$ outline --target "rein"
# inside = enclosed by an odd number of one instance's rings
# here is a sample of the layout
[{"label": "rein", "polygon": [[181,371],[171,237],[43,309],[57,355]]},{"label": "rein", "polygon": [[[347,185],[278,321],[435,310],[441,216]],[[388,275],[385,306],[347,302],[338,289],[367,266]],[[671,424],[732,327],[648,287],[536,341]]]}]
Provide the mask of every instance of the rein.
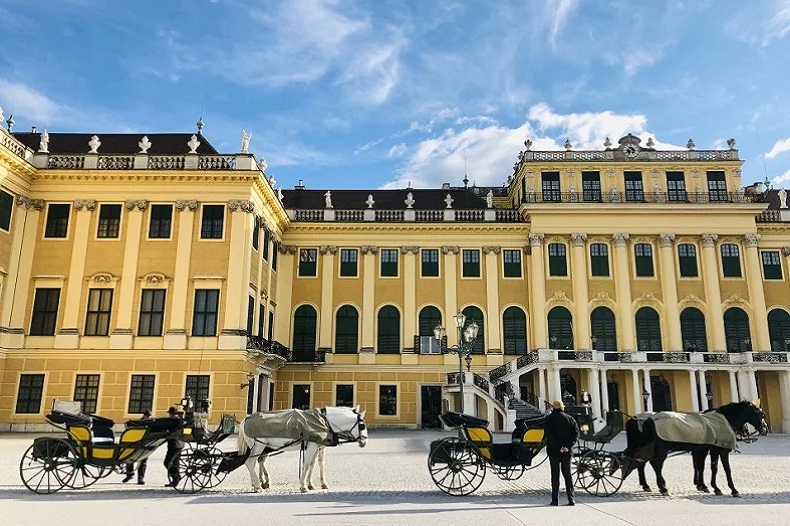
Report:
[{"label": "rein", "polygon": [[[326,408],[321,408],[321,413],[331,433],[331,442],[328,446],[334,446],[349,443],[358,442],[361,438],[361,433],[365,428],[365,424],[362,423],[360,415],[356,414],[357,418],[355,424],[348,430],[335,431],[327,417],[326,412]],[[359,429],[358,437],[354,438],[353,431]]]}]

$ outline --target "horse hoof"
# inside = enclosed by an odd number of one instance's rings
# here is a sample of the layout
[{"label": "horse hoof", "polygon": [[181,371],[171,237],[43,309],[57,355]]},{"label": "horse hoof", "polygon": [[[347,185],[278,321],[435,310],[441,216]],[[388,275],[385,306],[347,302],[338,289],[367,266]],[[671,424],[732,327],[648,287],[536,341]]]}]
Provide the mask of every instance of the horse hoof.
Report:
[{"label": "horse hoof", "polygon": [[314,490],[315,488],[311,485],[310,485],[306,488],[309,490]]},{"label": "horse hoof", "polygon": [[307,493],[308,489],[307,491],[307,488],[301,488],[301,492],[303,493]]},{"label": "horse hoof", "polygon": [[714,492],[714,494],[719,496],[723,495],[723,492],[719,489],[715,489]]},{"label": "horse hoof", "polygon": [[253,487],[252,490],[255,493],[260,493],[262,491],[260,487]]},{"label": "horse hoof", "polygon": [[322,484],[321,487],[323,489],[329,489],[328,485],[326,484]]},{"label": "horse hoof", "polygon": [[669,496],[669,493],[667,489],[661,489],[660,492],[661,495],[664,496]]},{"label": "horse hoof", "polygon": [[732,497],[736,498],[740,498],[741,497],[740,493],[736,491],[732,493]]},{"label": "horse hoof", "polygon": [[644,486],[642,486],[642,488],[645,492],[649,492],[652,491],[651,487],[646,485]]},{"label": "horse hoof", "polygon": [[267,483],[262,486],[262,489],[267,490],[265,489],[269,489],[269,487],[270,487],[268,483]]},{"label": "horse hoof", "polygon": [[697,486],[698,491],[706,493],[710,493],[710,491],[708,487],[706,486]]}]

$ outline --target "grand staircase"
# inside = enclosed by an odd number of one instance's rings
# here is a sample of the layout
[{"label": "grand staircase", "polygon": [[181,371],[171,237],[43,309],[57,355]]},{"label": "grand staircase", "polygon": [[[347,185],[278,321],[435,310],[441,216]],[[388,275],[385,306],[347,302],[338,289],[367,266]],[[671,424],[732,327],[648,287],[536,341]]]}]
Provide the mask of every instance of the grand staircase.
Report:
[{"label": "grand staircase", "polygon": [[538,408],[519,399],[514,398],[510,398],[508,404],[508,408],[514,410],[516,413],[516,419],[533,418],[543,416],[543,413]]}]

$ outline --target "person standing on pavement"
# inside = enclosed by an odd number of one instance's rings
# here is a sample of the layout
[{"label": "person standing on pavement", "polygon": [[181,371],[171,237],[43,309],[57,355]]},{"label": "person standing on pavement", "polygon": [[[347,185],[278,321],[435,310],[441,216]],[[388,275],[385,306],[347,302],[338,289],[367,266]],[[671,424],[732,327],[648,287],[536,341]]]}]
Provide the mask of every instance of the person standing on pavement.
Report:
[{"label": "person standing on pavement", "polygon": [[[138,484],[143,485],[145,484],[144,480],[147,467],[147,458],[140,461],[137,469],[138,479]],[[126,463],[126,475],[122,482],[124,483],[128,482],[133,478],[134,474],[134,463]],[[150,420],[152,416],[150,411],[146,410],[142,415],[141,420]]]},{"label": "person standing on pavement", "polygon": [[[167,487],[175,487],[180,480],[180,477],[178,467],[178,461],[184,445],[183,441],[177,438],[169,438],[167,441],[167,450],[164,463],[168,473],[168,484],[164,485]],[[168,416],[171,418],[180,418],[175,407],[170,407],[168,410]]]},{"label": "person standing on pavement", "polygon": [[559,493],[559,476],[561,471],[564,478],[569,507],[574,505],[574,490],[570,467],[573,446],[578,438],[579,432],[578,426],[575,420],[564,412],[564,405],[562,401],[557,400],[552,403],[553,408],[552,413],[545,418],[544,429],[546,444],[546,448],[549,459],[551,474],[552,497],[550,505],[557,506]]}]

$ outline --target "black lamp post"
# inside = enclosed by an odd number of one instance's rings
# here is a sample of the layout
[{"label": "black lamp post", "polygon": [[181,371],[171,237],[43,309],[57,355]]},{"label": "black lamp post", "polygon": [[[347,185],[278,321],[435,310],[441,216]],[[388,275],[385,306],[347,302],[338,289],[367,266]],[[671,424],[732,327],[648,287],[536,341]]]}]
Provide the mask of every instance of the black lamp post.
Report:
[{"label": "black lamp post", "polygon": [[650,397],[650,393],[643,387],[642,393],[642,397],[644,402],[644,410],[647,411],[648,403],[648,401]]},{"label": "black lamp post", "polygon": [[[467,326],[466,323],[466,316],[460,312],[454,316],[458,334],[458,344],[448,348],[442,347],[442,353],[454,353],[458,354],[459,360],[458,378],[460,401],[460,412],[464,413],[464,377],[463,364],[465,360],[467,365],[467,370],[470,370],[472,361],[471,353],[478,335],[479,327],[473,319]],[[434,328],[434,335],[441,346],[444,339],[447,333],[445,328],[440,324]]]}]

